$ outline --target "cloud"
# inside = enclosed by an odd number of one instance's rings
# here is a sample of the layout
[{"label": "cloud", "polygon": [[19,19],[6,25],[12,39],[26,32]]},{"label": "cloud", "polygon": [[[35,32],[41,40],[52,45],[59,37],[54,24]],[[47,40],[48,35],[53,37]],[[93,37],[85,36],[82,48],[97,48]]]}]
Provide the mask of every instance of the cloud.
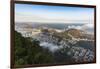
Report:
[{"label": "cloud", "polygon": [[[75,19],[75,17],[73,17],[73,18],[72,17],[69,18],[65,16],[65,17],[63,15],[60,15],[59,16],[57,15],[57,18],[55,14],[55,17],[52,17],[53,15],[50,15],[50,18],[49,15],[46,15],[46,14],[44,16],[42,14],[40,15],[39,14],[37,15],[37,14],[32,14],[32,13],[25,13],[24,11],[23,13],[19,13],[17,12],[15,13],[15,22],[39,22],[39,23],[89,23],[91,20],[82,20],[82,19]],[[71,19],[72,18],[72,19]],[[84,19],[84,18],[83,18]]]},{"label": "cloud", "polygon": [[86,8],[72,7],[67,7],[53,6],[38,5],[32,5],[20,4],[16,4],[15,9],[15,21],[18,22],[33,22],[48,23],[91,23],[91,22],[94,18],[94,9],[90,8]]},{"label": "cloud", "polygon": [[41,42],[40,45],[41,47],[49,49],[51,52],[54,52],[64,47],[62,46],[58,46],[54,44],[46,42]]},{"label": "cloud", "polygon": [[86,24],[82,27],[89,28],[94,28],[94,24]]}]

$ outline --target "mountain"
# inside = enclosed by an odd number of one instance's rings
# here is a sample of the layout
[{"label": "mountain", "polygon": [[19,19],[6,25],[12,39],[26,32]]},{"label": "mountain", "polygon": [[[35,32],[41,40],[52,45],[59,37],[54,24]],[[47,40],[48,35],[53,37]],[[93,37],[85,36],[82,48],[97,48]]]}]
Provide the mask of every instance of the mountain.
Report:
[{"label": "mountain", "polygon": [[82,32],[80,30],[76,29],[70,29],[68,30],[67,31],[67,32],[76,38],[79,38],[82,34]]},{"label": "mountain", "polygon": [[68,29],[66,32],[71,35],[75,38],[86,39],[94,40],[94,35],[92,34],[88,34],[88,32],[82,30],[76,29]]}]

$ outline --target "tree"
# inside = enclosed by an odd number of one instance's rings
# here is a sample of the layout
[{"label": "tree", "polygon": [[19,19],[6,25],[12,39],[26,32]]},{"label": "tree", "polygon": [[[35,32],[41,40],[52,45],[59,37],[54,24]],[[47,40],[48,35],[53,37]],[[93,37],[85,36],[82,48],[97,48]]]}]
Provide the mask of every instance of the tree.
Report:
[{"label": "tree", "polygon": [[45,50],[41,47],[39,45],[39,41],[38,41],[34,39],[24,37],[19,33],[16,31],[15,32],[15,45],[14,49],[15,53],[14,51],[15,57],[14,55],[15,60],[15,64],[16,66],[21,65],[36,64],[51,63],[53,62],[53,57],[51,53],[47,50]]}]

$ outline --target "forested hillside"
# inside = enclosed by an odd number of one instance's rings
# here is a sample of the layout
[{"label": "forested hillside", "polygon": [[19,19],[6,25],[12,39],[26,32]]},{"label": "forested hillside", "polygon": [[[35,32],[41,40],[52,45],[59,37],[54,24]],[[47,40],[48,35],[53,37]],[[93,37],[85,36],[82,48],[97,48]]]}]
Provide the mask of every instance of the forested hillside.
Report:
[{"label": "forested hillside", "polygon": [[52,63],[53,62],[53,58],[51,53],[47,50],[45,50],[39,46],[39,42],[35,40],[30,39],[32,38],[28,38],[22,37],[22,35],[21,34],[15,31],[15,48],[14,52],[15,56],[15,64],[16,66],[21,65],[36,64],[46,64],[44,63],[48,64],[46,63]]}]

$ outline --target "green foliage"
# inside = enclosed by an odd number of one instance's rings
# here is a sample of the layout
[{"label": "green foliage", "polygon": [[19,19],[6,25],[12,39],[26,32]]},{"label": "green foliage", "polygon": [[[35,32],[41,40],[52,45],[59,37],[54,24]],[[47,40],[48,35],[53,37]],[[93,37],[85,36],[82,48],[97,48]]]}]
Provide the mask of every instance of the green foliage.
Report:
[{"label": "green foliage", "polygon": [[[27,38],[22,36],[21,34],[16,31],[15,32],[15,42],[14,51],[15,57],[14,55],[15,60],[15,64],[16,66],[23,65],[39,64],[51,64],[55,63],[53,64],[58,63],[67,63],[72,62],[71,56],[67,55],[67,52],[71,49],[65,48],[64,48],[60,50],[55,52],[56,53],[52,53],[47,49],[45,49],[40,46],[39,45],[40,42],[32,38],[27,37]],[[55,37],[59,38],[60,41],[63,37],[64,38],[69,39],[69,35],[68,37],[67,33],[63,32],[65,33],[62,33],[57,36],[55,32],[54,36],[55,34]]]},{"label": "green foliage", "polygon": [[39,41],[35,40],[33,40],[30,38],[26,38],[24,37],[19,33],[15,31],[15,46],[14,50],[15,52],[14,51],[15,57],[15,64],[16,66],[20,65],[24,65],[27,64],[25,65],[32,64],[38,64],[49,63],[53,62],[53,58],[52,55],[48,50],[46,51],[42,48],[39,46]]}]

